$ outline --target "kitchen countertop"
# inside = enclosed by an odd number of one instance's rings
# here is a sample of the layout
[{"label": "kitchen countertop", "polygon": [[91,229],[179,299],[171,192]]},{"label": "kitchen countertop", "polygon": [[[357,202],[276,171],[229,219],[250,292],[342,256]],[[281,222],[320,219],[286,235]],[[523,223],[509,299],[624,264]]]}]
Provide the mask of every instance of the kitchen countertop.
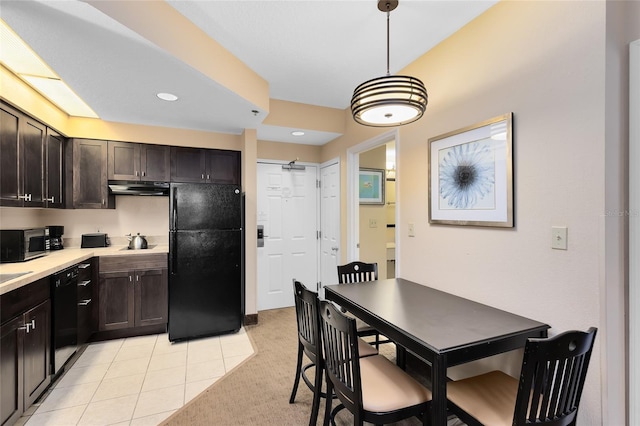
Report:
[{"label": "kitchen countertop", "polygon": [[102,248],[66,248],[62,250],[54,251],[50,251],[48,255],[24,262],[0,264],[0,275],[11,274],[26,273],[15,278],[0,283],[0,295],[4,294],[43,278],[95,256],[112,256],[153,254],[168,253],[168,244],[158,244],[148,249],[134,250],[126,250],[127,245],[119,245]]}]

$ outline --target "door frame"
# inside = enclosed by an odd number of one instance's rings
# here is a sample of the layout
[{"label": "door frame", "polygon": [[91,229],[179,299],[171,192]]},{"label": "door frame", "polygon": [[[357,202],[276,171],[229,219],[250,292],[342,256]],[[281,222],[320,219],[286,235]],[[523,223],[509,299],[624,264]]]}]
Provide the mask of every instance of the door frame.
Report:
[{"label": "door frame", "polygon": [[629,270],[629,353],[628,357],[629,369],[629,424],[640,424],[640,409],[632,402],[640,399],[640,368],[635,360],[639,359],[640,355],[640,267],[632,259],[637,259],[640,255],[640,166],[640,124],[633,118],[640,116],[640,78],[636,77],[640,74],[640,39],[630,43],[629,120],[629,254],[628,266]]},{"label": "door frame", "polygon": [[[358,188],[359,158],[360,153],[377,147],[385,144],[391,141],[395,141],[396,153],[396,204],[395,208],[396,224],[395,232],[396,234],[396,253],[400,248],[400,242],[398,236],[398,218],[400,210],[400,205],[401,195],[399,190],[400,176],[399,157],[400,145],[399,129],[395,128],[347,149],[346,157],[347,165],[346,177],[347,199],[347,257],[346,262],[350,262],[359,259],[359,250],[358,246],[359,236],[359,201]],[[400,272],[400,267],[399,256],[396,255],[396,277]]]}]

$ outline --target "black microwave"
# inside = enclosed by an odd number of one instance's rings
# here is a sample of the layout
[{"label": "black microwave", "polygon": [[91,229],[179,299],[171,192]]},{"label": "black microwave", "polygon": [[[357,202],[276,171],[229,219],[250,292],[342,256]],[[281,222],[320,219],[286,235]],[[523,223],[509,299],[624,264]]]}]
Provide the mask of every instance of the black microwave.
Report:
[{"label": "black microwave", "polygon": [[46,228],[8,229],[0,230],[0,263],[23,262],[47,254],[46,246],[47,240],[47,235]]}]

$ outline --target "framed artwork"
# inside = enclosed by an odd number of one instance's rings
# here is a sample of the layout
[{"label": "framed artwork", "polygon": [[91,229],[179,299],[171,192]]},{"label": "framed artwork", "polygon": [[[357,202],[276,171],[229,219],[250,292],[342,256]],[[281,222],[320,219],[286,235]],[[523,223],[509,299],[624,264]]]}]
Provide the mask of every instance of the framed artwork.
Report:
[{"label": "framed artwork", "polygon": [[359,173],[359,200],[360,204],[385,205],[385,171],[381,169],[360,168]]},{"label": "framed artwork", "polygon": [[508,113],[464,128],[429,139],[429,223],[437,224],[500,227],[514,227],[513,204],[512,128],[513,114]]}]

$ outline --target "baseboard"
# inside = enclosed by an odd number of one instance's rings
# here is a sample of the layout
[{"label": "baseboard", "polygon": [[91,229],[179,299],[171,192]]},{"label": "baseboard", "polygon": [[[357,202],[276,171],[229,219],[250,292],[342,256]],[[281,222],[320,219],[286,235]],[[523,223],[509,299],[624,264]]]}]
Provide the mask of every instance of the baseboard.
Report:
[{"label": "baseboard", "polygon": [[258,315],[257,313],[255,314],[249,314],[245,315],[244,320],[244,325],[254,325],[258,324]]}]

